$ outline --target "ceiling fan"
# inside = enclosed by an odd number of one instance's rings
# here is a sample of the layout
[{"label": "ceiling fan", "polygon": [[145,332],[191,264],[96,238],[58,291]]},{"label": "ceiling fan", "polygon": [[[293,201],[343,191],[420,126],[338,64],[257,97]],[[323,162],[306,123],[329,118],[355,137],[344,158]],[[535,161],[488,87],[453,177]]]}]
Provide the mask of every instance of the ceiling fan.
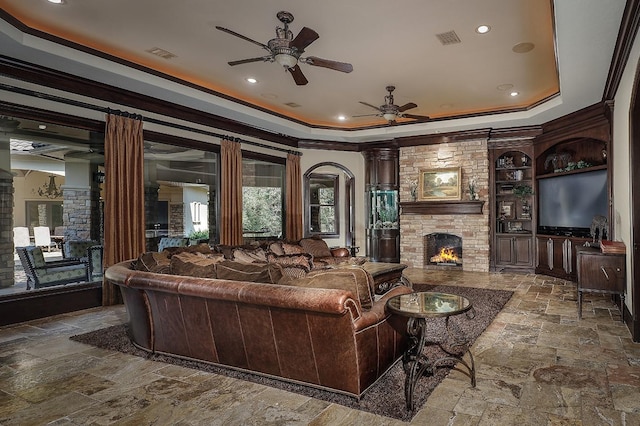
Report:
[{"label": "ceiling fan", "polygon": [[304,26],[295,38],[289,28],[289,24],[295,19],[291,13],[284,11],[279,11],[276,16],[285,25],[282,27],[276,27],[276,38],[270,39],[266,45],[256,41],[223,27],[216,26],[217,29],[255,44],[266,50],[269,54],[264,56],[228,62],[232,66],[248,63],[261,61],[266,62],[276,62],[281,65],[290,72],[294,80],[297,85],[306,85],[308,81],[297,64],[300,63],[327,68],[347,73],[351,72],[353,68],[351,64],[329,60],[311,56],[305,58],[301,57],[306,47],[320,37],[315,31]]},{"label": "ceiling fan", "polygon": [[394,102],[393,91],[395,90],[395,86],[390,85],[385,88],[390,93],[385,98],[385,104],[378,107],[368,103],[360,101],[361,104],[368,106],[377,110],[377,114],[358,115],[353,117],[376,116],[383,117],[390,124],[394,124],[397,118],[407,118],[419,120],[429,120],[428,116],[409,114],[405,114],[404,112],[410,109],[417,108],[416,104],[411,102],[401,106],[395,105]]}]

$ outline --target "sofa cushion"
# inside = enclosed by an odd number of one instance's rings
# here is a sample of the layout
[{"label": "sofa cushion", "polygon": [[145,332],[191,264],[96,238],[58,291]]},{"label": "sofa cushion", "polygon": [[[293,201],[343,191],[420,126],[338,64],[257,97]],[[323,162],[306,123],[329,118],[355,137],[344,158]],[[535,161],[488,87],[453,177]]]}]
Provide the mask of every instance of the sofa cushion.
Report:
[{"label": "sofa cushion", "polygon": [[315,257],[331,257],[332,254],[327,244],[324,240],[317,238],[305,238],[299,241],[299,245],[308,253]]},{"label": "sofa cushion", "polygon": [[312,271],[305,277],[295,280],[282,280],[280,284],[309,288],[339,289],[350,291],[358,298],[362,309],[367,310],[371,309],[373,305],[373,280],[369,273],[359,267],[347,267],[343,268]]},{"label": "sofa cushion", "polygon": [[167,247],[161,252],[167,253],[169,258],[175,254],[187,252],[188,253],[200,253],[208,255],[213,253],[210,246],[206,243],[201,243],[196,245],[190,246],[181,246]]},{"label": "sofa cushion", "polygon": [[145,252],[140,255],[134,265],[134,269],[140,271],[159,273],[170,274],[170,260],[167,253],[165,252],[160,253],[156,252]]},{"label": "sofa cushion", "polygon": [[228,260],[223,260],[216,265],[216,273],[218,279],[223,279],[239,281],[243,281],[275,284],[283,277],[281,265],[273,264],[244,263]]},{"label": "sofa cushion", "polygon": [[225,259],[221,256],[213,257],[208,257],[201,253],[196,252],[194,253],[184,252],[173,255],[170,260],[170,268],[172,274],[177,275],[189,276],[207,278],[216,278],[216,264]]},{"label": "sofa cushion", "polygon": [[284,243],[283,241],[282,246],[285,255],[299,254],[306,253],[305,249],[301,246],[298,244],[288,243]]},{"label": "sofa cushion", "polygon": [[265,263],[267,262],[266,253],[263,248],[255,248],[251,249],[241,248],[235,248],[232,253],[232,260],[239,262],[246,263],[252,263],[256,262]]}]

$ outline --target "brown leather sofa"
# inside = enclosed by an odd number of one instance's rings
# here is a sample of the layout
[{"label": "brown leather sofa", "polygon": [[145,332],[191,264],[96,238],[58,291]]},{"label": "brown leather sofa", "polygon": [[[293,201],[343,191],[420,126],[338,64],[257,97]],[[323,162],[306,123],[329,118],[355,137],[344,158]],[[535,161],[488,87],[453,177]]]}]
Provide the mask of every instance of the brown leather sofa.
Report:
[{"label": "brown leather sofa", "polygon": [[127,261],[108,268],[104,275],[110,283],[120,286],[129,317],[130,335],[135,345],[147,351],[203,361],[332,390],[359,398],[402,354],[406,346],[405,324],[391,324],[398,319],[385,312],[386,301],[395,295],[412,292],[407,286],[394,287],[378,300],[373,300],[371,309],[362,309],[359,297],[351,291],[339,289],[313,288],[164,274],[134,270],[134,262]]}]

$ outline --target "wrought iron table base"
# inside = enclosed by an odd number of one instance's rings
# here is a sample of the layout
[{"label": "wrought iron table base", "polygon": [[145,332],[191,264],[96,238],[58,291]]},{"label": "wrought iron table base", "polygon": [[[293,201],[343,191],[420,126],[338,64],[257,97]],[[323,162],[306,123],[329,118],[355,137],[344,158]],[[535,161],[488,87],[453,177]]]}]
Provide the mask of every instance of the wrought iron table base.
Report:
[{"label": "wrought iron table base", "polygon": [[[447,350],[443,345],[444,342],[437,343],[440,347],[447,355],[432,361],[423,353],[424,348],[427,342],[426,329],[426,318],[416,317],[408,318],[407,331],[411,342],[409,347],[403,356],[403,366],[406,374],[405,387],[405,396],[407,409],[413,411],[415,407],[413,396],[416,384],[419,378],[426,372],[432,376],[437,368],[448,362],[453,362],[458,363],[465,367],[466,371],[454,366],[453,369],[457,370],[470,377],[472,387],[476,386],[475,364],[467,341],[457,340],[450,345],[450,349],[464,347],[463,351],[457,353],[452,350]],[[452,337],[449,328],[449,317],[445,317],[445,323],[447,339]],[[464,358],[466,353],[469,357],[469,363]]]}]

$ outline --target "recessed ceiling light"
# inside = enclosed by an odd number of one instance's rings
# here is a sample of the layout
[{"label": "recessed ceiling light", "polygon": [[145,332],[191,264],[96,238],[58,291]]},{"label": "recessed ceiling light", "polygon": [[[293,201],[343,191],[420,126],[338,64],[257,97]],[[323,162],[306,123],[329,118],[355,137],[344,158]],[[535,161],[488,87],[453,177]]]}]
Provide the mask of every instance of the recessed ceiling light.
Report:
[{"label": "recessed ceiling light", "polygon": [[37,127],[41,130],[44,130],[48,127],[44,124],[41,124]]},{"label": "recessed ceiling light", "polygon": [[491,27],[487,25],[481,25],[476,28],[476,32],[480,34],[484,34],[489,32],[491,29]]},{"label": "recessed ceiling light", "polygon": [[510,94],[510,96],[515,97],[519,95],[519,92],[515,91],[512,91]]},{"label": "recessed ceiling light", "polygon": [[339,115],[338,118],[338,120],[343,121],[347,120],[346,119],[346,116],[342,115]]},{"label": "recessed ceiling light", "polygon": [[255,84],[259,81],[258,80],[252,77],[248,77],[247,79],[246,77],[246,81],[252,84]]},{"label": "recessed ceiling light", "polygon": [[56,4],[64,4],[65,2],[65,0],[47,0],[51,3]]}]

